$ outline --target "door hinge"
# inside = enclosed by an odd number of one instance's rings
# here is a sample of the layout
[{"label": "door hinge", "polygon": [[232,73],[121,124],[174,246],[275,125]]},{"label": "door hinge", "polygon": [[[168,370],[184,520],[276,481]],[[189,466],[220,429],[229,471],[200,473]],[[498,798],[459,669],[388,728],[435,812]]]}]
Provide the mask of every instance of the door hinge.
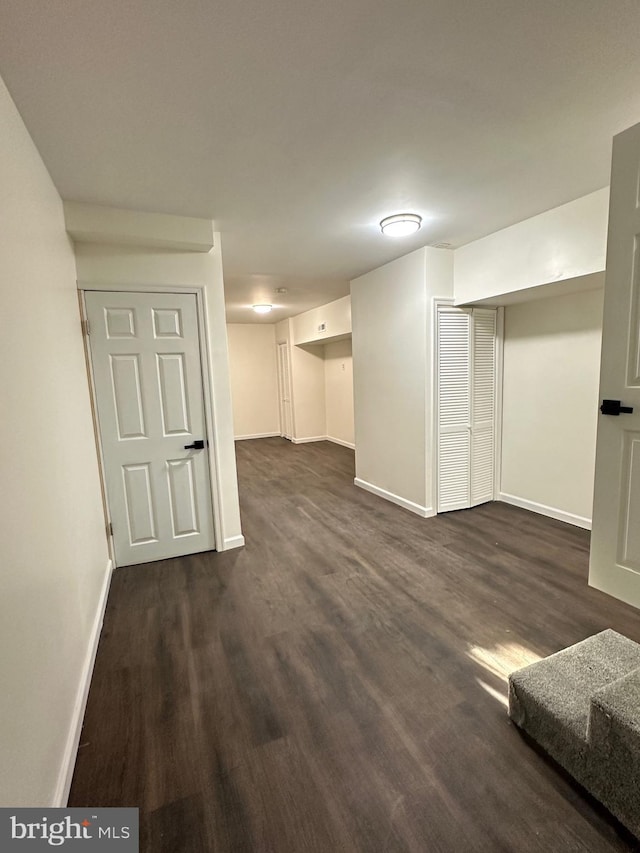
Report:
[{"label": "door hinge", "polygon": [[85,319],[83,319],[82,321],[81,319],[81,324],[82,332],[83,336],[89,336],[90,334],[90,330],[89,321]]},{"label": "door hinge", "polygon": [[107,537],[113,537],[113,526],[112,522],[110,522],[106,525],[106,529]]}]

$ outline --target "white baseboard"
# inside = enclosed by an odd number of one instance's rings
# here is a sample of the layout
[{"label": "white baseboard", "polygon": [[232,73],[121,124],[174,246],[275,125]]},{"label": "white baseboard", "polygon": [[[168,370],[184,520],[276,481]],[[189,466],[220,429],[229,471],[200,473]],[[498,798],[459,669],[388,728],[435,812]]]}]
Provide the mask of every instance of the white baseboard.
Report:
[{"label": "white baseboard", "polygon": [[84,662],[64,752],[63,759],[51,807],[65,807],[68,801],[85,712],[91,680],[107,602],[113,570],[113,563],[109,559],[107,566]]},{"label": "white baseboard", "polygon": [[243,535],[238,535],[230,537],[224,539],[222,549],[218,549],[224,551],[245,546],[245,540]]},{"label": "white baseboard", "polygon": [[346,447],[350,449],[355,450],[355,443],[345,441],[341,439],[330,436],[326,436],[326,440],[333,443]]},{"label": "white baseboard", "polygon": [[355,450],[355,444],[347,442],[337,438],[326,435],[322,436],[299,438],[292,438],[292,443],[296,444],[311,443],[311,442],[326,441],[332,442],[349,448]]},{"label": "white baseboard", "polygon": [[266,433],[256,434],[235,436],[234,439],[236,441],[258,439],[270,437],[280,437],[282,433],[278,432],[268,432]]},{"label": "white baseboard", "polygon": [[557,520],[577,526],[584,529],[591,530],[592,522],[590,518],[584,517],[526,499],[505,493],[499,493],[498,500],[518,507],[527,510],[553,518]]},{"label": "white baseboard", "polygon": [[[294,438],[288,439],[295,444],[299,444],[323,441],[329,441],[354,450],[355,444],[330,436],[325,435],[323,436],[316,436],[300,438]],[[233,440],[237,441],[259,439],[271,437],[286,437],[279,433],[267,433],[235,436]]]},{"label": "white baseboard", "polygon": [[404,508],[424,518],[435,516],[435,512],[432,508],[422,506],[372,484],[355,477],[354,482],[355,485],[380,497]]}]

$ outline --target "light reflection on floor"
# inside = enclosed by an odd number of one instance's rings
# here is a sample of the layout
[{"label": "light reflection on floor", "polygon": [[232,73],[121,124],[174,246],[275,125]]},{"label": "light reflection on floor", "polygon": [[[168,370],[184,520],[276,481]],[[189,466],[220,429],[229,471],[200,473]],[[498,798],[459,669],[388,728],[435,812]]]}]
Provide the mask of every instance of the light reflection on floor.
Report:
[{"label": "light reflection on floor", "polygon": [[496,688],[480,677],[476,678],[477,683],[491,696],[506,707],[507,703],[507,687],[508,677],[510,673],[541,659],[538,654],[516,642],[497,643],[489,648],[478,646],[471,646],[467,653],[470,658],[493,676],[493,680],[500,682],[500,689]]},{"label": "light reflection on floor", "polygon": [[492,687],[481,679],[476,677],[476,682],[491,696],[502,704],[505,708],[508,707],[508,700],[506,692],[501,692]]}]

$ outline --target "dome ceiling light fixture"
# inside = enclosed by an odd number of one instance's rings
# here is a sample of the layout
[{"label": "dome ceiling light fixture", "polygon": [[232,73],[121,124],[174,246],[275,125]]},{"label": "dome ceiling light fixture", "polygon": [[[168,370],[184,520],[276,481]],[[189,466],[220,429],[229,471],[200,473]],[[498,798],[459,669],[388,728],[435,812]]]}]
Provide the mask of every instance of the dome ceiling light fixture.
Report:
[{"label": "dome ceiling light fixture", "polygon": [[394,237],[406,236],[415,233],[420,229],[422,221],[422,217],[416,214],[410,213],[403,213],[385,217],[380,223],[381,230],[384,235]]},{"label": "dome ceiling light fixture", "polygon": [[270,304],[254,304],[252,307],[254,311],[258,314],[266,314],[271,312],[273,306]]}]

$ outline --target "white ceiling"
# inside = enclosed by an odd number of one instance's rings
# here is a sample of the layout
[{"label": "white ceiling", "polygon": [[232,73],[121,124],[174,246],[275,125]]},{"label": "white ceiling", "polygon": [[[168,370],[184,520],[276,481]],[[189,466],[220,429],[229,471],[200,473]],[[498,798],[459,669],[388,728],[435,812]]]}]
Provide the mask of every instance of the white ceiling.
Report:
[{"label": "white ceiling", "polygon": [[[419,246],[445,242],[457,246],[608,184],[611,135],[640,120],[640,4],[633,0],[271,0],[0,0],[0,70],[63,198],[127,208],[213,218],[222,234],[229,320],[252,323],[249,303],[267,300],[280,306],[267,323],[348,293],[348,280]],[[382,216],[405,210],[419,212],[426,222],[417,236],[394,241],[382,237],[376,225]]]}]

